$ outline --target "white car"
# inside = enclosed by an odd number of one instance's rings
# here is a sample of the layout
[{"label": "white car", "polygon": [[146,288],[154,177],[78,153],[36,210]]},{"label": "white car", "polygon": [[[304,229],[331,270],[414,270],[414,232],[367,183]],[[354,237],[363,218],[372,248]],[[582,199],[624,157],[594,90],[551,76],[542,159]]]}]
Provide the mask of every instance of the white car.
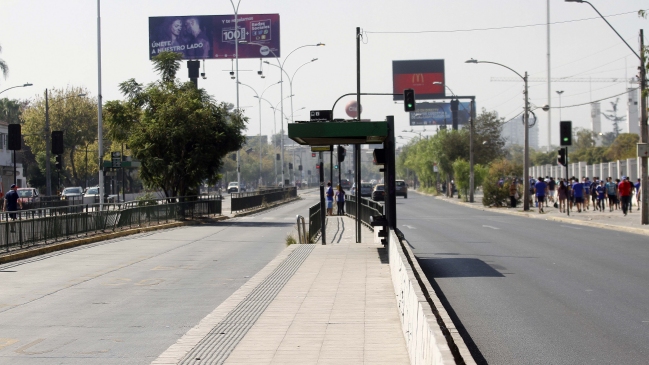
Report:
[{"label": "white car", "polygon": [[[92,204],[99,203],[99,187],[92,187],[88,188],[83,196],[83,203],[86,204]],[[109,195],[105,200],[105,202],[107,202],[111,203],[116,201],[117,197],[116,195]]]},{"label": "white car", "polygon": [[228,184],[227,193],[238,193],[239,191],[239,186],[238,182],[231,182]]},{"label": "white car", "polygon": [[83,189],[80,187],[68,187],[63,190],[61,194],[61,199],[64,200],[69,199],[67,200],[72,200],[81,199],[81,198],[83,194]]}]

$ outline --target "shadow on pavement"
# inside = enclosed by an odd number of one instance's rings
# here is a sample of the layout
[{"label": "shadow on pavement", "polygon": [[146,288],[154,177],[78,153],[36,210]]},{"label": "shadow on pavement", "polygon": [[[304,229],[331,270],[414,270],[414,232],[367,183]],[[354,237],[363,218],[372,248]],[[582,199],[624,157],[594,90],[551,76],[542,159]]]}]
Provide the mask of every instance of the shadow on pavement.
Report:
[{"label": "shadow on pavement", "polygon": [[450,278],[473,277],[504,277],[504,275],[482,260],[473,258],[418,258],[419,263],[426,273],[429,279],[436,278]]}]

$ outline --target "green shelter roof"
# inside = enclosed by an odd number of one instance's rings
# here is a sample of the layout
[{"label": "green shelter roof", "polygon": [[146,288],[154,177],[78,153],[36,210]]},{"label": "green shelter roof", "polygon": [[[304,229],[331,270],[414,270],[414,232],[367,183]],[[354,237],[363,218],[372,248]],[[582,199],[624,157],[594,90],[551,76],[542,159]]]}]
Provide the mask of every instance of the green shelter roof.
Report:
[{"label": "green shelter roof", "polygon": [[289,138],[302,145],[318,146],[319,145],[328,145],[367,144],[382,143],[388,137],[388,123],[384,121],[379,122],[341,121],[339,122],[300,122],[288,124],[288,134]]}]

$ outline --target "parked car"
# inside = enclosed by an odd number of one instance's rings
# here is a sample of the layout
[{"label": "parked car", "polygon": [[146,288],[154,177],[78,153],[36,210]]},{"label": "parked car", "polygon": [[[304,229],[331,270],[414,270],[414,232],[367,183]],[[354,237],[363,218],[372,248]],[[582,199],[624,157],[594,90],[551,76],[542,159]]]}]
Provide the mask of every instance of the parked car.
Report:
[{"label": "parked car", "polygon": [[83,189],[80,187],[67,187],[69,188],[65,188],[61,194],[61,199],[64,200],[81,200],[83,195]]},{"label": "parked car", "polygon": [[33,188],[18,188],[17,193],[19,197],[18,201],[22,204],[36,202],[40,200],[39,194],[37,189]]},{"label": "parked car", "polygon": [[231,182],[228,184],[227,193],[238,193],[239,191],[239,186],[238,182]]},{"label": "parked car", "polygon": [[[99,187],[91,187],[89,188],[88,188],[83,196],[83,204],[92,204],[99,203]],[[117,195],[107,195],[104,201],[110,203],[112,203],[116,201],[117,197]]]},{"label": "parked car", "polygon": [[408,185],[402,180],[396,180],[395,192],[395,196],[402,196],[406,199],[407,199]]},{"label": "parked car", "polygon": [[343,190],[347,190],[351,189],[352,185],[351,181],[347,179],[342,179],[340,184]]},{"label": "parked car", "polygon": [[375,185],[371,195],[372,199],[376,201],[383,201],[385,197],[385,193],[384,184],[378,184],[376,185]]}]

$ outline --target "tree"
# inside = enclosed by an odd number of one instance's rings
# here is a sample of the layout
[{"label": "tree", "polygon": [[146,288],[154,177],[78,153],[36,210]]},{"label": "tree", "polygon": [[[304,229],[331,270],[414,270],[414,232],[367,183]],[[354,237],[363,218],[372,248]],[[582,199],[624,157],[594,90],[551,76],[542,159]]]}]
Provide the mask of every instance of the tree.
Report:
[{"label": "tree", "polygon": [[237,150],[243,146],[246,137],[242,134],[247,120],[240,110],[233,110],[232,105],[227,103],[218,104],[202,89],[197,89],[192,82],[182,83],[174,77],[180,66],[180,54],[164,52],[153,58],[154,69],[160,73],[161,79],[146,86],[142,85],[131,79],[120,84],[120,90],[127,100],[106,102],[106,119],[109,129],[109,136],[117,141],[128,144],[134,157],[141,162],[140,176],[147,187],[162,189],[167,197],[182,196],[196,193],[196,188],[205,181],[213,185],[218,179],[220,170],[228,153]]},{"label": "tree", "polygon": [[[7,63],[2,59],[0,59],[0,71],[2,71],[5,80],[8,74],[9,70]],[[2,51],[2,47],[0,45],[0,52]]]},{"label": "tree", "polygon": [[506,206],[509,199],[509,185],[507,184],[500,185],[499,180],[507,178],[512,179],[523,176],[523,167],[522,163],[514,162],[505,159],[501,159],[492,162],[489,166],[488,172],[482,185],[484,194],[483,199],[483,205],[488,206]]},{"label": "tree", "polygon": [[610,160],[621,160],[636,157],[637,148],[637,144],[639,141],[639,136],[634,133],[624,133],[619,135],[607,150],[607,155]]},{"label": "tree", "polygon": [[613,131],[615,134],[616,139],[618,137],[620,132],[621,132],[621,128],[619,127],[619,123],[627,119],[626,118],[625,116],[618,116],[617,113],[618,112],[617,105],[619,101],[618,97],[615,102],[611,102],[611,110],[606,111],[610,114],[602,113],[606,119],[610,120],[613,124]]},{"label": "tree", "polygon": [[505,140],[502,136],[502,130],[504,118],[499,118],[496,111],[489,112],[483,108],[481,113],[476,118],[474,129],[474,163],[479,164],[487,164],[496,159],[502,158],[505,154],[504,145],[505,147]]},{"label": "tree", "polygon": [[[81,185],[86,175],[81,175],[78,170],[78,162],[80,154],[85,158],[85,146],[94,143],[97,130],[97,100],[86,96],[82,97],[77,95],[90,93],[86,88],[69,86],[65,89],[51,89],[48,96],[49,100],[49,108],[50,130],[54,131],[59,130],[64,132],[64,153],[62,177],[64,185]],[[30,147],[41,172],[45,172],[46,156],[46,139],[52,136],[45,136],[45,97],[40,97],[35,100],[23,111],[22,118],[24,122],[22,132],[25,142]],[[98,167],[95,162],[89,165],[95,175],[98,171]],[[53,167],[54,156],[51,156],[51,162]]]},{"label": "tree", "polygon": [[[466,202],[468,199],[468,193],[470,186],[470,163],[463,159],[457,159],[453,164],[455,182],[458,188],[462,193]],[[484,179],[488,172],[489,169],[479,164],[474,164],[474,187],[476,188],[482,185]]]}]

